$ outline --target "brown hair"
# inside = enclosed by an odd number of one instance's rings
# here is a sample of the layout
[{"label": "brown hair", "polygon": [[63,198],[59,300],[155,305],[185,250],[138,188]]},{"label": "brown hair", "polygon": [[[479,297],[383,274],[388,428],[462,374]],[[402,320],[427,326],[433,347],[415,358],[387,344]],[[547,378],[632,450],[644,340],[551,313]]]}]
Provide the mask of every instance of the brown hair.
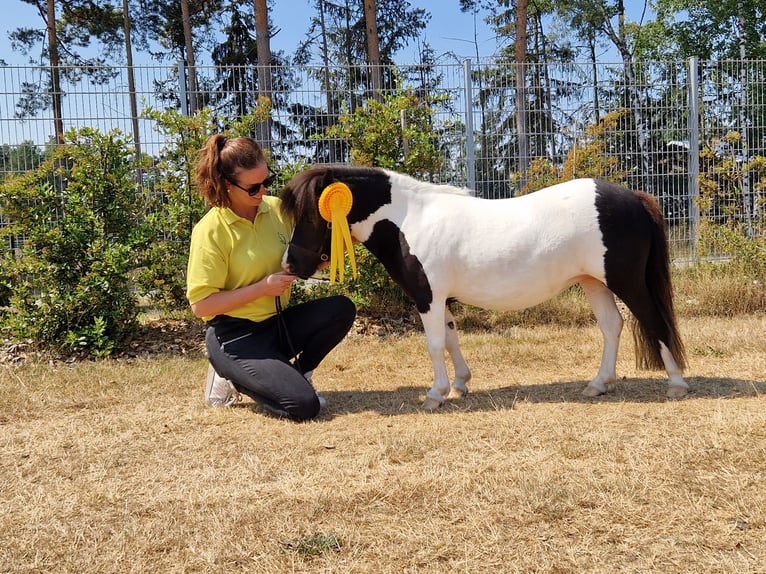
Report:
[{"label": "brown hair", "polygon": [[210,205],[218,207],[231,207],[231,201],[227,191],[228,181],[234,179],[237,171],[241,169],[248,170],[256,167],[267,160],[260,146],[254,139],[247,137],[240,137],[228,138],[222,134],[216,134],[209,138],[204,147],[200,150],[196,170],[197,192],[204,197]]}]

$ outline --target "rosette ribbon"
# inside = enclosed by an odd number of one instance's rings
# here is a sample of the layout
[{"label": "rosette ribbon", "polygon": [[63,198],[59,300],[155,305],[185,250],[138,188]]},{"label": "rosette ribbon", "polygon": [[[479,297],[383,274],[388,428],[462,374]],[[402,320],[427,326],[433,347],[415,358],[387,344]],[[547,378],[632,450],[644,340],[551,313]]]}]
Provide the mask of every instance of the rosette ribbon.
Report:
[{"label": "rosette ribbon", "polygon": [[353,201],[351,191],[347,185],[339,182],[335,182],[326,187],[322,192],[319,199],[319,212],[323,219],[331,224],[330,283],[335,283],[336,272],[340,282],[344,282],[344,250],[348,252],[354,278],[358,277],[352,241],[347,216],[350,211]]}]

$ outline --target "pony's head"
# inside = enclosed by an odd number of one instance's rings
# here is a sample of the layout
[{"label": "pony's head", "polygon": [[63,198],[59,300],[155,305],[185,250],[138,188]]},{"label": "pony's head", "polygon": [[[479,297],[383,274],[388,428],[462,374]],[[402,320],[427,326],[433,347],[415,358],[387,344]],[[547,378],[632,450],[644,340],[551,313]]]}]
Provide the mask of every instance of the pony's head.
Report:
[{"label": "pony's head", "polygon": [[319,195],[324,187],[332,181],[327,177],[326,170],[315,168],[296,174],[286,185],[281,194],[281,209],[283,216],[295,224],[293,233],[283,259],[283,266],[285,270],[304,279],[309,277],[315,273],[320,264],[329,260],[331,243],[331,225],[321,217],[319,210]]},{"label": "pony's head", "polygon": [[[283,260],[283,267],[288,271],[302,278],[310,277],[322,263],[330,260],[335,249],[336,261],[344,246],[332,243],[333,232],[337,239],[341,231],[338,225],[328,222],[327,205],[336,205],[334,201],[328,201],[323,193],[337,188],[333,184],[342,183],[346,194],[351,193],[347,207],[342,216],[343,227],[364,220],[383,206],[391,203],[391,186],[390,173],[378,168],[339,165],[322,165],[298,173],[288,182],[281,194],[283,215],[294,223],[294,231]],[[351,237],[347,236],[346,249],[350,250]],[[323,205],[325,213],[320,213],[320,201]]]}]

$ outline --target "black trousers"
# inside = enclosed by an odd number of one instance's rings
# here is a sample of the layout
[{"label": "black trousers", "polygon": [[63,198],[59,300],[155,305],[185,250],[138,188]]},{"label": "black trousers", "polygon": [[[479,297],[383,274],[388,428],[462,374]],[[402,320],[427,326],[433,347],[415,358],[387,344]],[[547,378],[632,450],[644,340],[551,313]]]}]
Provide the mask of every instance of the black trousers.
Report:
[{"label": "black trousers", "polygon": [[298,421],[310,419],[317,415],[320,407],[315,390],[303,374],[316,368],[324,358],[346,335],[352,326],[356,313],[355,305],[345,296],[333,296],[314,300],[284,309],[281,314],[260,322],[220,315],[208,322],[206,345],[209,359],[218,374],[230,380],[238,391],[252,398],[274,415]]}]

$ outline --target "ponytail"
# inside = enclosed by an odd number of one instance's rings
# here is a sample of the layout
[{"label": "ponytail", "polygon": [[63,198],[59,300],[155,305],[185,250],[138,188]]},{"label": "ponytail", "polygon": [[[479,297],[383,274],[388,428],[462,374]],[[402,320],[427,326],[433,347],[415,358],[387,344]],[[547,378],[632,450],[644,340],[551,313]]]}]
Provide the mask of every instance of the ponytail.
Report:
[{"label": "ponytail", "polygon": [[221,154],[229,139],[224,134],[214,134],[206,143],[199,153],[196,171],[197,192],[206,199],[207,203],[213,206],[230,207],[230,201],[227,191],[227,185],[220,168],[221,164]]}]

